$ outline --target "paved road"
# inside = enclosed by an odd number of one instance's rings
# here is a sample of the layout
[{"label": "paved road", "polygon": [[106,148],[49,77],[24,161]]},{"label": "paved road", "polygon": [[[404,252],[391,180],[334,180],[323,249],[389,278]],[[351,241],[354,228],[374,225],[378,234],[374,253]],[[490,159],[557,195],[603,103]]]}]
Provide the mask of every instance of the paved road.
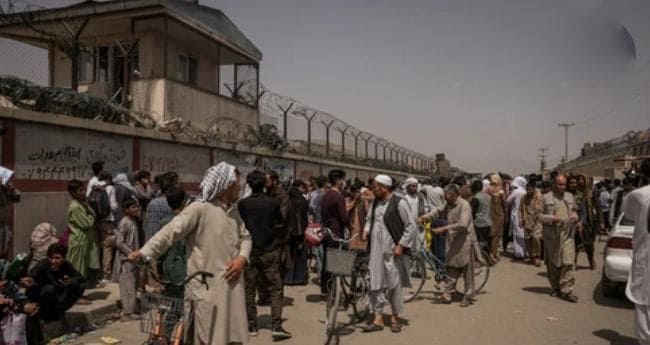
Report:
[{"label": "paved road", "polygon": [[[603,344],[628,345],[637,344],[633,337],[633,305],[623,297],[612,299],[602,298],[599,287],[600,270],[592,272],[586,268],[586,259],[583,253],[580,259],[575,293],[579,298],[579,304],[571,304],[550,296],[544,269],[504,260],[494,268],[484,294],[479,295],[477,303],[469,308],[459,308],[457,304],[447,305],[434,304],[431,285],[423,299],[407,304],[407,312],[404,316],[407,324],[400,335],[393,334],[388,331],[372,334],[362,334],[358,328],[350,327],[340,339],[340,344],[368,345],[387,344],[395,345],[432,344],[460,345],[471,344],[509,344],[546,345],[583,344],[596,345]],[[287,289],[286,294],[291,303],[284,311],[286,329],[294,333],[294,338],[283,343],[288,345],[299,344],[317,344],[320,338],[324,306],[314,300],[319,289],[313,285],[303,287],[292,287]],[[139,324],[135,322],[123,323],[117,322],[81,339],[81,343],[99,343],[99,336],[110,335],[121,339],[124,344],[140,344],[144,338],[139,332]],[[259,308],[261,335],[251,339],[251,345],[271,344],[269,308]]]}]

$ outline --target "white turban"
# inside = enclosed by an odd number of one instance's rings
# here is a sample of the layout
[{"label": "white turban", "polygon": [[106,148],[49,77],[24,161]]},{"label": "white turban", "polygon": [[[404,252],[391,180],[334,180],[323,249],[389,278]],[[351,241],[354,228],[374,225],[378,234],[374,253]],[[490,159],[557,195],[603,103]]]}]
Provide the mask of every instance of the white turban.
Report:
[{"label": "white turban", "polygon": [[391,188],[393,183],[391,177],[387,175],[380,174],[375,177],[374,181]]},{"label": "white turban", "polygon": [[482,179],[483,188],[483,192],[487,192],[489,190],[490,182],[489,180],[485,179],[483,181]]},{"label": "white turban", "polygon": [[0,166],[0,177],[2,185],[6,185],[13,175],[14,175],[14,171],[11,170],[4,167]]},{"label": "white turban", "polygon": [[200,185],[201,195],[199,201],[204,202],[210,202],[220,195],[236,182],[236,167],[225,162],[221,162],[216,165],[208,169]]},{"label": "white turban", "polygon": [[408,185],[418,184],[418,180],[417,179],[413,177],[410,177],[406,179],[404,183],[404,186],[410,186]]},{"label": "white turban", "polygon": [[525,189],[527,184],[527,182],[525,178],[521,176],[517,176],[510,185],[514,188],[518,188]]}]

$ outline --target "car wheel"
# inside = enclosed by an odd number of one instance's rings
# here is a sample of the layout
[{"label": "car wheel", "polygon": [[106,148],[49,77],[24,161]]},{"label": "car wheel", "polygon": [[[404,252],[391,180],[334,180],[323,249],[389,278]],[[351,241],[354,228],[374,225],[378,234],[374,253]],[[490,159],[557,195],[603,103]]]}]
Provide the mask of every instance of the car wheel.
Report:
[{"label": "car wheel", "polygon": [[618,284],[609,280],[605,275],[604,273],[603,273],[601,281],[601,285],[602,293],[604,297],[617,297],[619,292],[618,288]]}]

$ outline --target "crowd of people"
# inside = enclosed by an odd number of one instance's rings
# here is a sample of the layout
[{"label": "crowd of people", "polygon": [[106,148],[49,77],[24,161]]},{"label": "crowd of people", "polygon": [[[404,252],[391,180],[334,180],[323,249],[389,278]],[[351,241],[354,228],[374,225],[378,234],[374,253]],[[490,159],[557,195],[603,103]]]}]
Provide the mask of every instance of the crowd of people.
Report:
[{"label": "crowd of people", "polygon": [[[138,292],[155,283],[133,263],[140,257],[154,257],[157,272],[173,286],[166,293],[196,301],[191,335],[198,344],[242,343],[258,333],[257,305],[271,306],[272,339],[281,340],[292,337],[283,327],[284,286],[309,284],[311,271],[315,271],[323,300],[327,297],[332,278],[326,269],[327,251],[340,245],[327,235],[317,243],[305,239],[307,228],[328,228],[336,237],[350,239],[349,249],[367,252],[370,282],[369,307],[374,316],[363,329],[366,333],[384,330],[384,308],[391,307],[389,330],[396,333],[403,330],[398,318],[405,311],[401,290],[409,285],[412,272],[405,253],[423,249],[431,252],[443,266],[447,277],[439,303],[453,303],[458,279],[465,279],[465,291],[459,305],[466,308],[476,301],[473,289],[473,265],[478,261],[496,266],[504,254],[537,267],[545,263],[553,295],[575,304],[577,297],[572,293],[579,253],[585,251],[590,269],[595,270],[594,245],[597,234],[607,232],[625,207],[626,196],[640,183],[632,178],[597,181],[584,175],[562,174],[515,176],[494,172],[480,179],[464,177],[398,181],[384,174],[368,180],[350,179],[338,168],[307,180],[281,181],[276,172],[256,170],[243,177],[235,167],[223,161],[207,170],[197,195],[188,194],[179,183],[179,172],[170,172],[154,177],[147,171],[111,174],[100,161],[92,165],[94,176],[87,184],[75,179],[67,183],[71,199],[67,212],[67,226],[61,235],[50,223],[39,224],[32,232],[29,255],[19,255],[10,261],[11,232],[8,226],[9,205],[20,201],[20,192],[13,186],[13,171],[0,167],[0,257],[0,301],[3,317],[22,314],[23,318],[10,324],[25,335],[29,344],[42,344],[42,321],[60,320],[72,305],[93,303],[83,296],[85,291],[113,282],[119,284],[123,321],[139,319]],[[209,289],[194,281],[182,288],[186,275],[199,270],[215,273],[207,282]],[[424,229],[431,227],[431,240],[424,242]],[[307,263],[314,258],[314,268]]]}]

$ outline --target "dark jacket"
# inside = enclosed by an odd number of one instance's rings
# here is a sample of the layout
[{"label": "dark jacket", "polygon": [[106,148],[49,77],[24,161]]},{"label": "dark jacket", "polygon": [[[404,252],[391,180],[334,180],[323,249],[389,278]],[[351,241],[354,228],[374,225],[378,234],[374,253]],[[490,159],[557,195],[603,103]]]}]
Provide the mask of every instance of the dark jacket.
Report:
[{"label": "dark jacket", "polygon": [[294,237],[303,236],[308,224],[309,203],[300,192],[297,188],[292,188],[289,192],[289,209],[287,213],[287,218],[285,222],[285,226],[290,236]]},{"label": "dark jacket", "polygon": [[321,205],[321,213],[322,225],[329,228],[337,237],[342,237],[344,228],[349,227],[350,222],[350,218],[346,208],[346,201],[343,195],[333,190],[329,190],[324,196]]},{"label": "dark jacket", "polygon": [[70,285],[81,285],[84,281],[84,279],[78,271],[68,261],[64,261],[60,269],[57,272],[52,270],[48,259],[45,259],[40,262],[31,270],[30,275],[34,281],[34,288],[41,287],[47,285],[53,285],[59,288],[65,288],[62,283],[64,275],[70,278]]},{"label": "dark jacket", "polygon": [[282,241],[280,240],[284,237],[283,220],[278,200],[268,195],[261,193],[254,193],[239,202],[238,207],[240,215],[251,235],[254,249],[265,251],[270,251],[276,248]]}]

